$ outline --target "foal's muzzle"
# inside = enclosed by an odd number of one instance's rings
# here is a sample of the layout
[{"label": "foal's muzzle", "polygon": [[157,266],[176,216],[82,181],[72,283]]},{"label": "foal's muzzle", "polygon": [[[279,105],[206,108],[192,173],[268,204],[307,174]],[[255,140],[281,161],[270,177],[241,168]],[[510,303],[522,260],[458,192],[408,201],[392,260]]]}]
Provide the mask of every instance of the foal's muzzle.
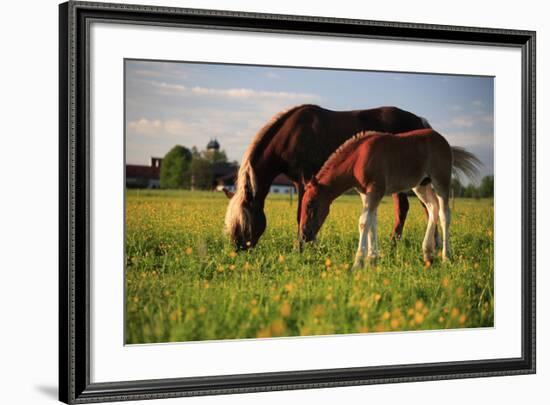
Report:
[{"label": "foal's muzzle", "polygon": [[315,241],[315,238],[311,232],[301,231],[300,230],[299,237],[299,249],[300,253],[302,252],[306,243],[313,242]]}]

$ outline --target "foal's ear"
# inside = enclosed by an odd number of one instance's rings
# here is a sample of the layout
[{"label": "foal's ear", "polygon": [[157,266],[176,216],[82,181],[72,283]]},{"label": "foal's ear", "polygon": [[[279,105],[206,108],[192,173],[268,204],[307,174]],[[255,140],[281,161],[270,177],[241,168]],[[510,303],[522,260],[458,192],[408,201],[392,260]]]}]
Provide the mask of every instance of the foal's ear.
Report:
[{"label": "foal's ear", "polygon": [[231,199],[234,195],[235,193],[231,191],[224,187],[222,190],[228,199]]},{"label": "foal's ear", "polygon": [[307,179],[302,171],[301,176],[300,180],[301,182],[305,187],[308,183],[309,183],[311,179]]},{"label": "foal's ear", "polygon": [[319,185],[318,181],[315,175],[313,176],[312,177],[309,182],[310,185],[315,186],[315,187]]}]

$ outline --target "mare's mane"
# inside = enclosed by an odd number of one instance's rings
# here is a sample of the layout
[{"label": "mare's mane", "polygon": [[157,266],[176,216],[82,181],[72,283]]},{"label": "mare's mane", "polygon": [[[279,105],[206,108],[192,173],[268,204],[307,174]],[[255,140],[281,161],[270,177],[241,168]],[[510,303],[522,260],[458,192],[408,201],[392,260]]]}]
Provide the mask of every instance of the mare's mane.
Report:
[{"label": "mare's mane", "polygon": [[252,225],[252,213],[249,207],[244,203],[251,203],[258,189],[255,172],[252,164],[257,157],[260,151],[264,150],[267,144],[277,132],[289,116],[298,109],[307,106],[318,107],[310,104],[302,104],[278,113],[259,130],[252,141],[249,145],[242,159],[239,169],[236,182],[236,191],[229,203],[225,218],[225,232],[230,234],[240,229],[250,232]]},{"label": "mare's mane", "polygon": [[246,150],[243,156],[237,178],[237,195],[240,190],[244,193],[248,187],[253,196],[256,194],[257,186],[254,171],[252,167],[252,162],[256,159],[257,155],[273,137],[277,131],[288,117],[297,110],[304,107],[319,107],[311,104],[301,104],[282,111],[274,116],[258,131]]}]

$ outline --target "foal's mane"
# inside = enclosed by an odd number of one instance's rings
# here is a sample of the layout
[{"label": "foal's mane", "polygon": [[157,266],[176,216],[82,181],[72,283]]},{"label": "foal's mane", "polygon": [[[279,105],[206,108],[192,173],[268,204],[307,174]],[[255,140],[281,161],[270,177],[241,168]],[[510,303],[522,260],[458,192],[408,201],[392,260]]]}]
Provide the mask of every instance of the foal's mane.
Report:
[{"label": "foal's mane", "polygon": [[357,133],[348,139],[335,150],[327,159],[321,168],[318,172],[315,177],[318,179],[328,171],[330,171],[340,158],[344,157],[355,149],[355,146],[362,141],[374,135],[382,135],[386,133],[376,131],[368,130],[366,131],[362,131]]}]

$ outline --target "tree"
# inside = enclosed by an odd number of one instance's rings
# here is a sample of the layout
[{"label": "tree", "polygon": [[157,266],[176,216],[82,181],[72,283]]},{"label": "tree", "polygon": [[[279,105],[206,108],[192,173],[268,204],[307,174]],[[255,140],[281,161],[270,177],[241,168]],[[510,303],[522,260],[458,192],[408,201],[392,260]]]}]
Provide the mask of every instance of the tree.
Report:
[{"label": "tree", "polygon": [[192,161],[190,166],[191,180],[191,189],[209,189],[212,187],[213,177],[213,165],[210,161],[200,156],[198,157],[194,157]]},{"label": "tree", "polygon": [[203,152],[203,157],[212,163],[227,162],[227,158],[226,154],[224,150],[218,151],[220,150],[208,150]]},{"label": "tree", "polygon": [[207,150],[199,151],[197,147],[193,146],[191,150],[192,156],[192,161],[190,167],[191,189],[197,189],[208,190],[212,188],[214,179],[214,166],[217,164],[227,164],[227,156],[224,150]]},{"label": "tree", "polygon": [[189,171],[192,158],[191,150],[176,144],[163,158],[160,173],[160,180],[161,188],[173,189],[182,188],[188,188],[190,185],[190,175]]},{"label": "tree", "polygon": [[457,198],[462,196],[463,192],[463,187],[459,180],[453,177],[451,180],[451,188],[453,197]]},{"label": "tree", "polygon": [[469,184],[464,190],[463,193],[463,197],[468,198],[474,198],[478,199],[479,197],[479,190],[473,184]]},{"label": "tree", "polygon": [[482,180],[479,189],[479,193],[480,197],[485,198],[493,197],[494,193],[494,177],[492,176],[484,176]]}]

